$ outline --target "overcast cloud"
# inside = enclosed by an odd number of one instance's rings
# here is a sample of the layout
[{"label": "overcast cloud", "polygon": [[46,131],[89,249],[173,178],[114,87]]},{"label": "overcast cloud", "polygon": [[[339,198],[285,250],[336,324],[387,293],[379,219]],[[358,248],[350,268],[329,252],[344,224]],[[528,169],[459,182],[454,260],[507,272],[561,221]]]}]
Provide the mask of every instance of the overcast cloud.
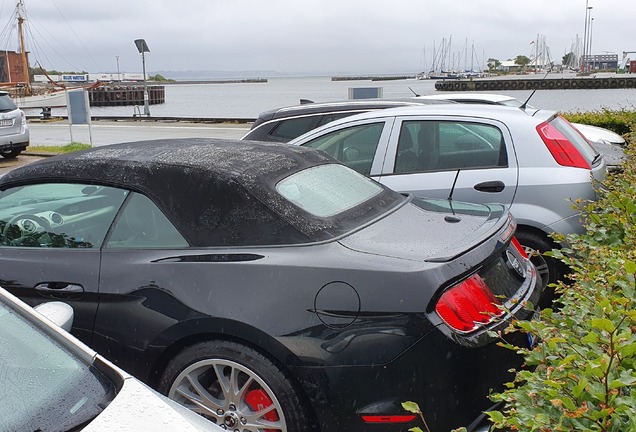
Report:
[{"label": "overcast cloud", "polygon": [[[82,0],[24,0],[28,22],[28,45],[32,64],[36,58],[45,68],[67,71],[117,72],[117,55],[121,72],[141,72],[141,59],[132,40],[144,37],[151,51],[146,57],[147,72],[166,71],[276,71],[285,75],[303,74],[412,73],[431,67],[434,48],[452,37],[452,54],[464,59],[464,48],[476,67],[491,57],[501,60],[511,59],[520,54],[530,56],[537,35],[545,36],[551,58],[559,64],[563,55],[570,50],[577,36],[583,39],[586,0],[419,0],[180,0],[105,0],[98,2]],[[634,24],[636,17],[636,1],[620,0],[588,0],[593,19],[592,51],[596,54],[616,53],[622,58],[622,51],[636,51]],[[13,28],[4,28],[0,49],[16,50],[17,31],[13,22]],[[16,0],[2,0],[0,10],[0,26],[9,23]]]}]

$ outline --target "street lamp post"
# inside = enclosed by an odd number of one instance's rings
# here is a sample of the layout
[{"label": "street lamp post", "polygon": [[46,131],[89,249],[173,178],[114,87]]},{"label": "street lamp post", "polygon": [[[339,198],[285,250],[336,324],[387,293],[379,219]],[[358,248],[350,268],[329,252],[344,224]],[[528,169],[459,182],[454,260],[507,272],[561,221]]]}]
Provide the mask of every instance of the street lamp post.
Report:
[{"label": "street lamp post", "polygon": [[588,50],[588,43],[589,23],[589,19],[591,15],[591,11],[592,7],[588,5],[589,0],[586,0],[585,18],[584,33],[583,50],[583,54],[581,60],[581,70],[583,73],[586,69],[587,63],[586,65]]},{"label": "street lamp post", "polygon": [[144,95],[144,115],[150,117],[149,104],[149,99],[147,85],[146,77],[145,60],[145,53],[150,51],[144,39],[138,39],[134,41],[134,42],[139,52],[142,56],[142,69],[143,73]]},{"label": "street lamp post", "polygon": [[117,72],[117,81],[120,82],[121,82],[120,71],[119,61],[119,57],[120,56],[116,55]]},{"label": "street lamp post", "polygon": [[592,51],[593,27],[594,20],[593,16],[590,20],[590,28],[589,33],[590,31],[589,38],[589,48],[588,53],[589,51],[589,55],[593,60],[592,65],[592,69],[595,69],[595,63]]}]

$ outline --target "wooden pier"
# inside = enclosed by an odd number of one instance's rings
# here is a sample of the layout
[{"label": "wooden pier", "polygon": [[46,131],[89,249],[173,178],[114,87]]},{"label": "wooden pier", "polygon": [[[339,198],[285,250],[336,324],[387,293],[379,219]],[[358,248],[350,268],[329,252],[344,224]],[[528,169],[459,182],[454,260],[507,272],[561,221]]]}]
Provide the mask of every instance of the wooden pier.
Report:
[{"label": "wooden pier", "polygon": [[627,76],[621,76],[597,78],[593,77],[555,78],[535,78],[531,79],[517,78],[467,79],[448,79],[436,81],[435,86],[436,90],[445,91],[489,91],[512,90],[532,90],[536,89],[549,90],[580,89],[613,89],[636,88],[636,75],[629,75]]},{"label": "wooden pier", "polygon": [[[88,90],[90,106],[102,107],[111,106],[144,106],[144,86],[140,85],[128,85],[126,86],[104,86],[95,88]],[[162,85],[149,85],[147,88],[150,105],[160,104],[165,103],[165,87]]]}]

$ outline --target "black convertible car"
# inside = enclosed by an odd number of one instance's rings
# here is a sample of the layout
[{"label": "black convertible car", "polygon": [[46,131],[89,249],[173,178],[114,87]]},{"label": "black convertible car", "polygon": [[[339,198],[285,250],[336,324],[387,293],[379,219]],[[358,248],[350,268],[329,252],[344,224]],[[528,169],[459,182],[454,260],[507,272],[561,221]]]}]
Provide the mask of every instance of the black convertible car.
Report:
[{"label": "black convertible car", "polygon": [[515,222],[503,206],[466,204],[449,200],[421,200],[396,193],[342,165],[321,152],[284,144],[192,139],[126,143],[55,157],[13,170],[0,179],[0,284],[32,305],[53,300],[67,301],[76,310],[72,333],[146,383],[231,431],[404,431],[420,420],[402,410],[401,402],[409,400],[420,404],[431,430],[445,430],[464,425],[474,430],[484,409],[489,408],[488,391],[506,381],[509,368],[521,362],[517,355],[494,344],[490,331],[498,331],[512,319],[532,316],[525,303],[536,302],[540,294],[535,270],[514,238]]}]

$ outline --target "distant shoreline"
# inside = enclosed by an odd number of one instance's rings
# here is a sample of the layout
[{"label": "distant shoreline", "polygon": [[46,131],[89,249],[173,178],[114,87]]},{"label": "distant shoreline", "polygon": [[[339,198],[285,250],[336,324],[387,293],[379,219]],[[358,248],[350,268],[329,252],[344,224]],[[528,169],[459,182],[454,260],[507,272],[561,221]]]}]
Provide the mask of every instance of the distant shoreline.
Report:
[{"label": "distant shoreline", "polygon": [[181,84],[223,84],[230,83],[228,84],[243,83],[267,83],[269,79],[261,78],[256,79],[243,79],[221,80],[185,80],[157,81],[153,81],[154,84],[164,85]]}]

